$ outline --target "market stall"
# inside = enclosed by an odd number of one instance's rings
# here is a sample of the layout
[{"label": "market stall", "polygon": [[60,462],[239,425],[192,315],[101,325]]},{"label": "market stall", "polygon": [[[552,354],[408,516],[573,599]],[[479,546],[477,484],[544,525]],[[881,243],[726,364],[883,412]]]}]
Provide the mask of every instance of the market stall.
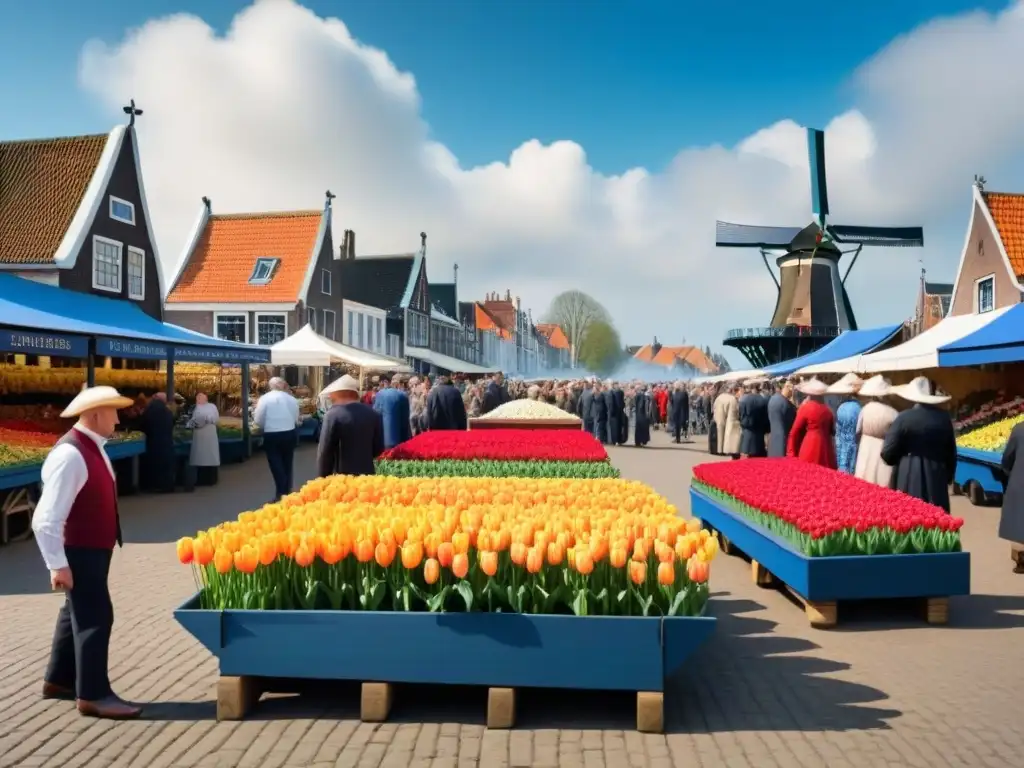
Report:
[{"label": "market stall", "polygon": [[820,349],[795,359],[768,366],[761,370],[761,374],[767,376],[786,376],[809,366],[828,363],[869,353],[889,343],[899,335],[903,325],[898,324],[876,328],[844,332]]},{"label": "market stall", "polygon": [[[0,489],[4,489],[2,534],[9,535],[9,519],[16,515],[30,516],[42,461],[51,443],[71,425],[58,415],[83,385],[111,384],[131,396],[145,396],[165,389],[172,404],[175,392],[175,363],[187,361],[206,363],[218,361],[241,367],[241,381],[249,382],[249,363],[270,363],[270,350],[208,337],[149,317],[133,302],[75,292],[0,273],[0,352],[6,361],[0,365],[0,426],[7,424],[6,441],[0,451]],[[108,453],[122,470],[118,478],[124,490],[134,490],[138,476],[138,458],[146,449],[139,433],[121,432],[108,447]],[[246,456],[250,442],[248,404],[249,386],[239,384],[241,442]],[[33,441],[43,452],[34,456],[25,453],[25,441]],[[49,446],[29,436],[34,433],[50,436]],[[123,425],[131,427],[131,413],[123,413]],[[114,359],[121,363],[118,369],[110,365]]]},{"label": "market stall", "polygon": [[665,686],[715,628],[715,617],[705,615],[710,596],[710,572],[719,542],[695,521],[682,520],[669,502],[645,485],[610,476],[607,452],[592,436],[576,431],[428,432],[394,449],[377,476],[335,476],[309,481],[295,497],[299,505],[268,505],[176,543],[179,560],[193,568],[201,590],[175,612],[175,619],[216,657],[219,667],[217,718],[242,719],[259,700],[261,689],[274,679],[353,680],[361,683],[360,719],[378,723],[388,719],[396,683],[487,686],[487,727],[508,729],[515,724],[517,687],[628,691],[636,695],[636,727],[644,733],[665,730]]},{"label": "market stall", "polygon": [[446,371],[453,374],[457,373],[466,374],[470,376],[483,376],[498,372],[501,368],[493,366],[483,366],[461,360],[429,349],[409,346],[405,350],[408,357],[422,361],[438,371]]}]

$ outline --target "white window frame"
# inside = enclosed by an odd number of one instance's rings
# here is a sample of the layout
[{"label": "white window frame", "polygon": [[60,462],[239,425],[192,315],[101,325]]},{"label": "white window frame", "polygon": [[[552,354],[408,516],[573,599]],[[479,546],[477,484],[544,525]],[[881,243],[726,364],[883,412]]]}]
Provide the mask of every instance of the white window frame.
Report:
[{"label": "white window frame", "polygon": [[[257,257],[248,280],[248,284],[259,285],[265,285],[270,283],[274,276],[276,268],[280,260],[275,257]],[[266,262],[270,262],[270,270],[266,278],[257,278],[256,276],[259,265]]]},{"label": "white window frame", "polygon": [[355,347],[354,340],[355,331],[354,324],[354,310],[347,310],[345,318],[344,335],[346,346]]},{"label": "white window frame", "polygon": [[259,325],[261,318],[284,318],[284,334],[282,338],[287,338],[289,334],[288,327],[288,312],[255,312],[253,331],[254,331],[255,343],[259,344]]},{"label": "white window frame", "polygon": [[321,292],[325,295],[332,295],[332,273],[330,269],[325,268],[321,270]]},{"label": "white window frame", "polygon": [[[121,294],[123,287],[124,273],[124,248],[123,243],[100,235],[93,235],[93,251],[91,269],[92,273],[92,277],[91,281],[93,289],[111,293]],[[118,283],[116,288],[98,284],[96,272],[97,256],[96,247],[99,242],[108,245],[117,247],[117,261]]]},{"label": "white window frame", "polygon": [[225,311],[223,312],[213,312],[213,336],[218,339],[225,340],[218,335],[218,324],[220,318],[243,318],[243,343],[249,344],[249,336],[250,322],[249,313],[245,311]]},{"label": "white window frame", "polygon": [[[127,253],[128,257],[125,269],[125,278],[127,281],[127,294],[129,299],[142,300],[145,298],[146,288],[146,253],[143,249],[133,246],[127,246]],[[132,292],[131,267],[131,258],[133,255],[141,257],[141,291],[137,294]]]},{"label": "white window frame", "polygon": [[384,352],[386,329],[386,323],[379,317],[375,317],[374,322],[375,326],[376,351],[380,353]]},{"label": "white window frame", "polygon": [[332,340],[335,340],[336,330],[336,312],[333,310],[323,309],[323,335]]},{"label": "white window frame", "polygon": [[317,325],[316,318],[317,316],[315,307],[307,307],[306,317],[307,321],[307,324],[311,326],[311,328],[315,333],[317,330]]},{"label": "white window frame", "polygon": [[[108,204],[108,214],[110,218],[116,221],[134,226],[136,223],[136,211],[134,203],[124,199],[117,197],[113,195],[109,195]],[[114,213],[114,204],[116,203],[127,206],[131,211],[131,218],[129,219],[119,216]]]},{"label": "white window frame", "polygon": [[[976,314],[981,314],[993,311],[996,307],[996,297],[995,272],[974,280],[974,310]],[[982,309],[980,302],[980,289],[985,282],[991,282],[992,294],[991,306],[986,309]]]}]

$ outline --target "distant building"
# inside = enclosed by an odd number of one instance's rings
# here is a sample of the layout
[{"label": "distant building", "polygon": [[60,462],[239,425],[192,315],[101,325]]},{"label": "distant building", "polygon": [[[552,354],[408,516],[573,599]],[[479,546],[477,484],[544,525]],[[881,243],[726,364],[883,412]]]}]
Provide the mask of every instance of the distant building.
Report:
[{"label": "distant building", "polygon": [[907,331],[908,336],[915,336],[928,330],[938,324],[949,312],[954,286],[949,283],[939,283],[926,281],[924,270],[922,270],[915,314],[908,324]]},{"label": "distant building", "polygon": [[559,325],[552,323],[537,324],[536,329],[542,339],[541,356],[542,367],[556,371],[565,370],[571,367],[571,347],[567,336]]},{"label": "distant building", "polygon": [[673,371],[693,375],[708,375],[718,372],[718,367],[699,347],[686,345],[680,346],[663,346],[655,339],[653,344],[640,346],[632,356],[635,360],[664,367]]}]

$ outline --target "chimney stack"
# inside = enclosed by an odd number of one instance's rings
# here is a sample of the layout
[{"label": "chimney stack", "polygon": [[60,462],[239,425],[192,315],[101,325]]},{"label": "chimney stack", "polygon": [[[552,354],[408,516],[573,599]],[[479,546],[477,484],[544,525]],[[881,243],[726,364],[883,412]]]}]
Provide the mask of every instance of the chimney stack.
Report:
[{"label": "chimney stack", "polygon": [[352,230],[347,230],[346,247],[346,259],[355,259],[356,253],[355,232]]},{"label": "chimney stack", "polygon": [[507,301],[511,302],[512,297],[510,289],[507,289],[506,294],[505,301]]},{"label": "chimney stack", "polygon": [[338,245],[338,253],[334,256],[335,260],[342,260],[346,258],[347,246],[349,230],[344,230],[342,242]]}]

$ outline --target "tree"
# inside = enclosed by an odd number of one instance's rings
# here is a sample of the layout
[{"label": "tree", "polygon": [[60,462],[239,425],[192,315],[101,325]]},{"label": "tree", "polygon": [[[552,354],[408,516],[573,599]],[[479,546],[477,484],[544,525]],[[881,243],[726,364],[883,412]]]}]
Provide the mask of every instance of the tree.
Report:
[{"label": "tree", "polygon": [[552,301],[546,316],[546,321],[558,325],[567,336],[570,346],[571,359],[574,366],[580,358],[580,350],[586,335],[591,325],[597,322],[603,322],[610,327],[610,318],[606,309],[594,298],[579,290],[570,290],[557,295]]},{"label": "tree", "polygon": [[604,375],[612,373],[622,361],[625,355],[618,333],[611,324],[603,320],[596,320],[589,324],[580,344],[578,359],[580,364],[592,372]]}]

